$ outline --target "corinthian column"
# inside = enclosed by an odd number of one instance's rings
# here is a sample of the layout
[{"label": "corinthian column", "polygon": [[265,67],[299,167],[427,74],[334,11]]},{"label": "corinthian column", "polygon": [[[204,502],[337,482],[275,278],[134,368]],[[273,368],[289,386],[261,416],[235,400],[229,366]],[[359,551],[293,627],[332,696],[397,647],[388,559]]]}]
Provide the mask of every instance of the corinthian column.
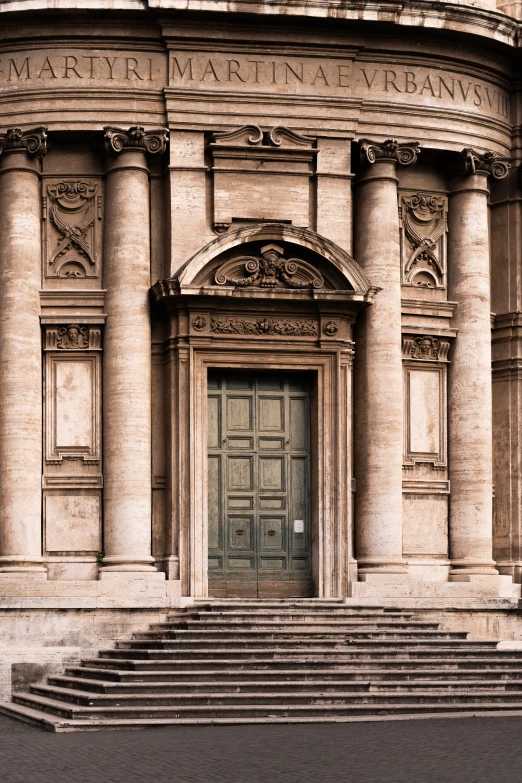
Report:
[{"label": "corinthian column", "polygon": [[451,560],[450,581],[470,581],[475,577],[497,574],[492,556],[492,380],[491,357],[490,265],[488,219],[488,177],[502,178],[507,174],[509,166],[504,158],[494,153],[479,154],[467,148],[463,153],[464,175],[455,181],[449,203],[448,260],[449,298],[457,303],[453,320],[458,332],[448,378],[450,481],[450,554]]},{"label": "corinthian column", "polygon": [[46,128],[24,131],[15,127],[0,136],[0,212],[2,223],[0,250],[0,575],[46,576],[42,561],[41,493],[42,459],[42,386],[40,314],[41,248],[40,159],[46,152]]},{"label": "corinthian column", "polygon": [[154,567],[151,552],[151,343],[148,292],[150,285],[150,200],[147,155],[164,152],[168,133],[164,129],[145,132],[143,128],[133,127],[127,131],[117,128],[105,128],[105,139],[107,152],[104,249],[104,279],[107,317],[104,341],[103,413],[104,439],[104,549],[106,554],[101,571],[152,572],[163,577]]},{"label": "corinthian column", "polygon": [[355,257],[373,285],[382,289],[371,306],[358,316],[355,371],[355,416],[356,512],[355,516],[356,554],[359,566],[359,580],[366,581],[406,573],[407,568],[402,556],[402,470],[403,448],[403,408],[401,338],[401,288],[400,243],[396,166],[414,164],[419,150],[418,141],[400,145],[392,139],[380,144],[364,140],[360,145],[368,165],[359,179],[356,206]]}]

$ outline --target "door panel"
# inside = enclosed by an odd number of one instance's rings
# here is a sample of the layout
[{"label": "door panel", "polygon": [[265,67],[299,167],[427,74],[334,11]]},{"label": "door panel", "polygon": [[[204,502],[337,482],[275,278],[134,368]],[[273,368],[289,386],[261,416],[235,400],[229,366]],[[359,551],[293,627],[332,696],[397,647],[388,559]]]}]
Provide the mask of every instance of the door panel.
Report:
[{"label": "door panel", "polygon": [[312,595],[310,513],[310,394],[308,378],[298,375],[211,373],[209,377],[208,438],[209,594],[219,597],[295,597]]}]

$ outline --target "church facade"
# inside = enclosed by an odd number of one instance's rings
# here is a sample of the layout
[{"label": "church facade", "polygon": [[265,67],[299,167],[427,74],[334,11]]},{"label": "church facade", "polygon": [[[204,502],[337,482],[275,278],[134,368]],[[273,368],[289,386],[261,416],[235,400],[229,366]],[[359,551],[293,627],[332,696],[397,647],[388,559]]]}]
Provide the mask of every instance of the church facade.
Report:
[{"label": "church facade", "polygon": [[471,3],[240,3],[152,0],[61,2],[10,0],[0,6],[0,614],[6,665],[48,665],[141,625],[169,609],[202,598],[327,598],[483,612],[483,623],[499,617],[506,638],[513,638],[522,574],[522,337],[519,4]]}]

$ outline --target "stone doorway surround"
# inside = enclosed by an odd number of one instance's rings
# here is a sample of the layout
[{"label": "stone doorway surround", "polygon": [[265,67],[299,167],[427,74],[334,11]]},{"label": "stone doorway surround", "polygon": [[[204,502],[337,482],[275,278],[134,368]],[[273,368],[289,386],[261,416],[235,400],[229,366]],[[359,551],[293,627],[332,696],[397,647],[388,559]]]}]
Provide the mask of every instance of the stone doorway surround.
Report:
[{"label": "stone doorway surround", "polygon": [[156,282],[151,292],[158,305],[155,317],[161,319],[164,331],[163,350],[168,405],[167,426],[167,519],[170,549],[163,564],[170,578],[181,578],[182,596],[206,597],[208,560],[206,455],[207,449],[207,375],[209,369],[258,371],[266,369],[280,371],[302,370],[313,373],[316,379],[312,419],[313,460],[312,495],[312,523],[314,594],[318,597],[346,596],[348,583],[356,578],[356,565],[352,548],[352,370],[354,350],[352,327],[358,310],[369,305],[376,291],[352,258],[335,244],[309,230],[282,224],[257,224],[226,233],[195,254],[174,278]]}]

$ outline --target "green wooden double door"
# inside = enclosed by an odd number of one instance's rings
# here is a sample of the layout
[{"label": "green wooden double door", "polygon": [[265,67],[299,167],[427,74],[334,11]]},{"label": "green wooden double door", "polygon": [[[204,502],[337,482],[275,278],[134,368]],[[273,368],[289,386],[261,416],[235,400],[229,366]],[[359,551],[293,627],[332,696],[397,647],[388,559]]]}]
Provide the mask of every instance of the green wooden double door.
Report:
[{"label": "green wooden double door", "polygon": [[209,595],[216,597],[306,597],[312,595],[310,456],[310,382],[304,374],[295,373],[281,374],[211,373],[208,378],[208,509]]}]

